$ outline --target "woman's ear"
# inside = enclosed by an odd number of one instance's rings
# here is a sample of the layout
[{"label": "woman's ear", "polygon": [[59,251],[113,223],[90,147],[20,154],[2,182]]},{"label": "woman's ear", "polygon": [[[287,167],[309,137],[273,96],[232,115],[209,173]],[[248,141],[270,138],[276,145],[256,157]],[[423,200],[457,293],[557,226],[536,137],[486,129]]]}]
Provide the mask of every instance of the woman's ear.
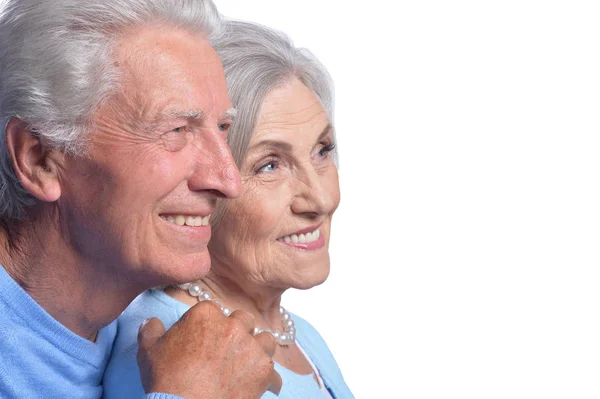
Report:
[{"label": "woman's ear", "polygon": [[17,118],[12,118],[8,123],[6,127],[6,145],[12,161],[12,165],[16,174],[19,179],[22,186],[34,197],[43,202],[54,202],[61,196],[61,188],[58,173],[58,164],[55,158],[57,154],[40,140],[39,136],[35,134],[27,123]]}]

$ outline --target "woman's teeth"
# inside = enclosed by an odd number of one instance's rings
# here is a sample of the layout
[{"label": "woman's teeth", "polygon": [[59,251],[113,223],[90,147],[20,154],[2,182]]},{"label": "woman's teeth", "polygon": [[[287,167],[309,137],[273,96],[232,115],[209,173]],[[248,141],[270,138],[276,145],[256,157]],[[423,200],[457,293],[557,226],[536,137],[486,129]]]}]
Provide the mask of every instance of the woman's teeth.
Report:
[{"label": "woman's teeth", "polygon": [[209,224],[210,215],[204,217],[198,216],[173,215],[166,216],[162,216],[160,217],[171,223],[181,226],[185,225],[194,227],[205,226]]},{"label": "woman's teeth", "polygon": [[310,243],[318,240],[320,236],[320,230],[318,227],[315,231],[303,234],[296,235],[296,234],[289,235],[278,239],[279,241],[283,241],[286,243]]}]

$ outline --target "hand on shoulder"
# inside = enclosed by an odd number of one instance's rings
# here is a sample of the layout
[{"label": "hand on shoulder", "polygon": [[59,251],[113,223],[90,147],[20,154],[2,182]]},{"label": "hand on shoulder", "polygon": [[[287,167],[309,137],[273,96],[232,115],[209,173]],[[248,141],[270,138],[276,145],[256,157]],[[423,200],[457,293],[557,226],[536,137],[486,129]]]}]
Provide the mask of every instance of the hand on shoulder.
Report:
[{"label": "hand on shoulder", "polygon": [[273,356],[276,346],[276,340],[268,333],[252,335],[255,322],[251,314],[244,311],[235,311],[228,317],[224,316],[216,304],[206,300],[194,306],[176,323],[166,332],[162,323],[156,318],[150,319],[141,326],[138,337],[139,348],[137,358],[143,385],[146,392],[160,392],[169,393],[190,399],[199,399],[232,397],[239,398],[259,398],[267,390],[278,394],[281,388],[281,378],[274,369]]}]

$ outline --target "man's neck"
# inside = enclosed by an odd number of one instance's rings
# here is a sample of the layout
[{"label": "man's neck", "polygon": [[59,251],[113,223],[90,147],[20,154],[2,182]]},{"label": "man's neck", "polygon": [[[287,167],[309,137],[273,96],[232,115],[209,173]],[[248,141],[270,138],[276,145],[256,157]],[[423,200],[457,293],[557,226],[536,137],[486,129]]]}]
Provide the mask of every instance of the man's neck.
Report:
[{"label": "man's neck", "polygon": [[36,227],[27,226],[28,231],[21,235],[18,248],[10,248],[7,244],[7,236],[0,231],[0,262],[11,277],[47,312],[55,319],[76,334],[87,339],[94,341],[99,330],[112,322],[120,314],[142,289],[139,292],[124,284],[124,279],[119,279],[104,271],[110,270],[102,265],[94,264],[85,261],[72,250],[57,231],[46,228],[44,232],[36,231]]}]

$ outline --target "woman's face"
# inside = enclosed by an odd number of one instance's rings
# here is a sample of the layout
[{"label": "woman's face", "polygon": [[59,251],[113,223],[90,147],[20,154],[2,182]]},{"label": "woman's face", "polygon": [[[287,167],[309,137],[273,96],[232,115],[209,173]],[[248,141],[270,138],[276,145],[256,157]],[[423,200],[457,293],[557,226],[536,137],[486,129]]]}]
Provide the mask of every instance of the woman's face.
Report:
[{"label": "woman's face", "polygon": [[326,113],[316,96],[298,80],[295,79],[276,88],[265,98],[259,121],[253,133],[246,157],[240,169],[244,191],[239,199],[226,201],[224,216],[215,231],[209,247],[213,263],[213,273],[233,280],[243,288],[248,284],[256,289],[268,287],[279,289],[295,288],[306,289],[322,283],[328,276],[330,263],[328,249],[332,216],[339,203],[340,197],[337,169],[333,161],[334,136]]}]

